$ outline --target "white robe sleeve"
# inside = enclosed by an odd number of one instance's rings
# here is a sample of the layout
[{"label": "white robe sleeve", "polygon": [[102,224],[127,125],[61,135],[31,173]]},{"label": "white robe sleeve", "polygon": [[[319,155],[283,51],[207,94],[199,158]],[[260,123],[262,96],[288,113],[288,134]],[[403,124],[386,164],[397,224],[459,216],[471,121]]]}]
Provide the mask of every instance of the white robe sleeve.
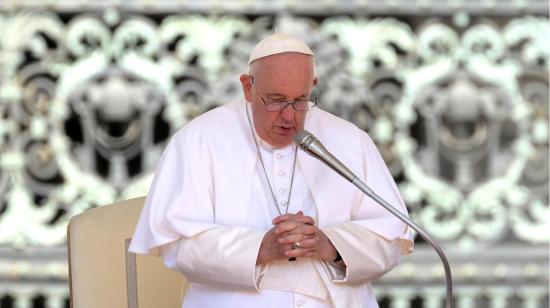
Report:
[{"label": "white robe sleeve", "polygon": [[[184,129],[174,135],[164,152],[158,166],[130,246],[130,251],[145,254],[158,254],[163,250],[165,256],[176,256],[176,262],[165,260],[166,264],[184,274],[188,281],[251,290],[258,290],[255,273],[257,256],[261,242],[266,231],[240,226],[223,226],[215,223],[215,212],[213,200],[213,182],[211,178],[211,164],[209,148],[198,134],[187,133]],[[170,243],[170,253],[160,247]]]},{"label": "white robe sleeve", "polygon": [[[413,236],[409,227],[396,218],[389,224],[387,218],[372,217],[372,207],[382,207],[365,194],[361,199],[352,214],[352,221],[326,227],[322,229],[340,254],[345,264],[343,267],[325,262],[324,266],[332,281],[338,282],[364,283],[373,281],[386,273],[399,264],[401,256],[412,252],[413,246]],[[407,214],[406,208],[393,179],[382,158],[368,134],[364,140],[364,145],[366,152],[366,184],[393,206],[400,211]],[[383,227],[388,228],[400,228],[401,237],[389,239],[375,231]]]},{"label": "white robe sleeve", "polygon": [[227,289],[236,289],[254,291],[261,290],[262,266],[254,266],[261,241],[265,233],[246,228],[232,227],[217,227],[204,232],[194,238],[182,238],[176,241],[160,246],[160,254],[166,266],[184,274],[188,281],[213,286],[218,286]]}]

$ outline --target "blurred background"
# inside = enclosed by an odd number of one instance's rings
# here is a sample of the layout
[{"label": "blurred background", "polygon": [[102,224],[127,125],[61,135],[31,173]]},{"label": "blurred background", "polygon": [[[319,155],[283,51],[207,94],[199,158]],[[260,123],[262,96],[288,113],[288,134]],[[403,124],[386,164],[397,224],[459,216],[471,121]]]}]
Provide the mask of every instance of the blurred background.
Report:
[{"label": "blurred background", "polygon": [[[247,71],[247,58],[253,45],[273,30],[301,35],[315,51],[319,84],[315,91],[321,108],[354,122],[373,137],[401,190],[412,217],[439,240],[449,257],[454,278],[456,307],[548,307],[550,217],[548,184],[549,164],[549,125],[548,120],[550,49],[550,28],[547,0],[340,0],[295,1],[289,0],[229,0],[225,1],[157,0],[43,0],[0,1],[0,307],[68,307],[66,228],[69,218],[88,209],[135,196],[146,195],[156,163],[171,134],[200,113],[242,97],[238,75]],[[441,307],[445,293],[443,269],[436,254],[418,238],[415,253],[403,259],[402,265],[375,284],[381,307]]]}]

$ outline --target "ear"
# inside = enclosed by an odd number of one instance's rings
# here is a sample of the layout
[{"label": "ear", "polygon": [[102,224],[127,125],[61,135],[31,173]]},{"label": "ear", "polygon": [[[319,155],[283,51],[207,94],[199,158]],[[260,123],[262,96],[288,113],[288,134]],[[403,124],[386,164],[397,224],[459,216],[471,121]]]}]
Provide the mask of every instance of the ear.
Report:
[{"label": "ear", "polygon": [[246,101],[248,102],[252,102],[253,100],[252,89],[252,85],[251,76],[247,74],[243,74],[241,75],[240,76],[240,80],[242,87],[244,96]]}]

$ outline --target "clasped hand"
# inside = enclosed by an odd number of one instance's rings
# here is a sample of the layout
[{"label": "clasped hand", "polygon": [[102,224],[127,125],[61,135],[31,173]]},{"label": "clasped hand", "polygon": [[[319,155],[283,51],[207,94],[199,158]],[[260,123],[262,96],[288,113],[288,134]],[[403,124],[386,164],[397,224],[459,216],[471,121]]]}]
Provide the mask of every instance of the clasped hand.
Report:
[{"label": "clasped hand", "polygon": [[[273,221],[274,227],[267,232],[262,241],[256,264],[264,264],[274,260],[304,257],[316,257],[325,261],[330,261],[336,259],[336,250],[326,235],[316,226],[312,217],[303,215],[302,210],[295,214],[287,214],[276,217]],[[292,245],[298,242],[300,246]]]}]

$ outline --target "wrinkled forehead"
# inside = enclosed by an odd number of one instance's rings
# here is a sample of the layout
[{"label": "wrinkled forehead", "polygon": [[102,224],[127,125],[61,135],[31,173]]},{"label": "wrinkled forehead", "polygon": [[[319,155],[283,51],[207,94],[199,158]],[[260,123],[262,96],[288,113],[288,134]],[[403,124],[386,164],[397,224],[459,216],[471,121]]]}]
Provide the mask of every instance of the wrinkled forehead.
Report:
[{"label": "wrinkled forehead", "polygon": [[249,66],[249,75],[256,79],[256,77],[265,77],[269,78],[274,76],[278,78],[291,79],[296,78],[303,79],[315,78],[315,68],[313,56],[307,54],[292,52],[285,52],[264,57],[254,60]]}]

